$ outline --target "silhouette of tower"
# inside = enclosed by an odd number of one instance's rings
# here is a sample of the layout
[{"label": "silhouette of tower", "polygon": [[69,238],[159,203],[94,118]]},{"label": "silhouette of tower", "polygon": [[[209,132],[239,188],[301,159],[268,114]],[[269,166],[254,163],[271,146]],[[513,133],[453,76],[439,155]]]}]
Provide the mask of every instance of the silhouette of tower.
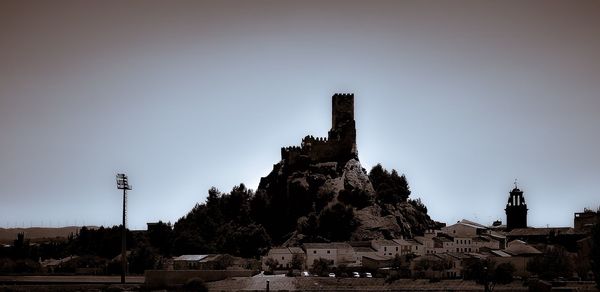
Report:
[{"label": "silhouette of tower", "polygon": [[527,211],[528,211],[522,191],[518,187],[515,180],[515,187],[510,193],[507,204],[505,210],[506,214],[507,226],[507,230],[509,231],[516,228],[527,228]]},{"label": "silhouette of tower", "polygon": [[338,156],[338,161],[344,162],[353,158],[357,159],[356,140],[356,132],[354,116],[354,94],[343,94],[337,93],[332,96],[332,127],[328,134],[329,141],[334,141],[337,147],[336,151]]}]

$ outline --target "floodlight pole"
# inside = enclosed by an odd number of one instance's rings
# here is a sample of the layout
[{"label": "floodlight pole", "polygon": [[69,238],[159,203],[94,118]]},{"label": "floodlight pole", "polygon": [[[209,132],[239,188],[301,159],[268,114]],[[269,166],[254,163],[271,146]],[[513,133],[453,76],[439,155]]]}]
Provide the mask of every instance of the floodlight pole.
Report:
[{"label": "floodlight pole", "polygon": [[127,189],[123,187],[123,199],[122,220],[122,233],[121,254],[121,262],[122,266],[121,279],[121,283],[124,284],[125,282],[125,278],[127,265],[126,248],[126,193]]},{"label": "floodlight pole", "polygon": [[132,188],[128,183],[128,177],[124,174],[117,174],[116,178],[117,182],[117,188],[123,190],[123,199],[122,222],[122,233],[121,256],[121,262],[122,266],[121,277],[121,283],[125,284],[125,277],[127,269],[126,243],[126,206],[127,190],[131,190]]}]

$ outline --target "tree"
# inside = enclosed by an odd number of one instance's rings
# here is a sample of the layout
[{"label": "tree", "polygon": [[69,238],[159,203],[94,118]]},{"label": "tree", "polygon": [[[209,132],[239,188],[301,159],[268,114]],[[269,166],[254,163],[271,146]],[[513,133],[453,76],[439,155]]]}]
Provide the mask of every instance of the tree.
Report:
[{"label": "tree", "polygon": [[170,223],[164,223],[160,221],[148,230],[148,238],[151,245],[156,248],[161,255],[167,256],[171,254],[171,250],[173,243],[173,232],[172,227]]},{"label": "tree", "polygon": [[479,283],[482,283],[484,279],[487,275],[488,271],[492,271],[494,267],[494,263],[488,260],[475,259],[467,263],[463,271],[464,278],[468,280],[474,280]]},{"label": "tree", "polygon": [[527,264],[526,269],[531,272],[538,275],[541,278],[547,280],[552,280],[558,277],[568,277],[572,275],[573,270],[573,266],[569,258],[566,250],[560,246],[556,245],[557,246],[549,246],[543,255],[531,259]]},{"label": "tree", "polygon": [[590,262],[596,283],[596,285],[600,290],[600,221],[593,226],[591,237],[592,241],[591,255]]},{"label": "tree", "polygon": [[395,255],[392,261],[392,265],[391,265],[393,269],[397,270],[401,268],[402,264],[402,258],[399,254],[395,254]]},{"label": "tree", "polygon": [[224,270],[231,266],[234,262],[234,258],[230,255],[226,254],[219,256],[217,260],[216,259],[215,269],[220,270]]},{"label": "tree", "polygon": [[418,198],[415,200],[409,199],[408,202],[416,209],[420,211],[425,214],[427,214],[428,211],[427,208],[422,202],[420,198]]},{"label": "tree", "polygon": [[334,261],[322,258],[318,258],[320,259],[315,260],[312,265],[311,267],[311,271],[314,275],[315,274],[322,276],[325,276],[328,272],[333,262]]},{"label": "tree", "polygon": [[396,204],[402,202],[406,202],[411,192],[406,177],[403,175],[399,175],[395,169],[391,173],[386,170],[379,164],[375,165],[369,173],[369,178],[376,192],[377,199],[382,203]]},{"label": "tree", "polygon": [[325,208],[320,214],[318,220],[318,234],[332,241],[345,241],[350,239],[351,233],[356,229],[357,224],[352,207],[346,206],[340,203],[337,203],[329,208]]},{"label": "tree", "polygon": [[159,255],[156,249],[146,243],[142,243],[132,251],[128,258],[130,272],[136,274],[143,274],[145,270],[150,269],[155,269],[159,259]]},{"label": "tree", "polygon": [[291,265],[291,267],[294,269],[302,269],[304,265],[304,258],[303,254],[297,254],[297,253],[292,256]]},{"label": "tree", "polygon": [[269,268],[269,272],[271,273],[279,266],[279,262],[275,259],[270,257],[265,260],[265,265]]},{"label": "tree", "polygon": [[494,283],[503,284],[507,284],[511,282],[512,282],[515,269],[514,265],[510,263],[500,263],[495,269],[493,275],[493,279]]},{"label": "tree", "polygon": [[432,264],[430,260],[424,257],[421,258],[416,260],[415,264],[414,265],[414,269],[416,272],[415,276],[419,278],[421,278],[425,276],[425,272],[429,270],[432,266]]},{"label": "tree", "polygon": [[205,283],[201,278],[192,278],[187,281],[183,286],[183,290],[187,291],[205,292],[209,291],[208,288]]}]

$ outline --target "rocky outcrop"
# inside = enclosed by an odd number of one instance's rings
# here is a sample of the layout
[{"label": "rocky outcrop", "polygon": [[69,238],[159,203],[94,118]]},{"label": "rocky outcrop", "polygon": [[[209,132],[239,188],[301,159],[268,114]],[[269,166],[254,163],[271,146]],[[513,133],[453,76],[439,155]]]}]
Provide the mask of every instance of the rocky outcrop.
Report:
[{"label": "rocky outcrop", "polygon": [[[276,164],[272,172],[261,180],[258,192],[268,193],[272,201],[277,201],[276,197],[284,198],[288,204],[280,208],[288,208],[287,214],[294,214],[288,223],[287,232],[281,231],[281,235],[286,234],[282,240],[287,245],[293,246],[306,241],[329,241],[321,236],[309,236],[299,229],[298,224],[316,225],[316,222],[307,224],[309,216],[318,217],[320,212],[325,209],[339,203],[353,207],[356,227],[351,235],[351,240],[365,240],[385,238],[411,237],[435,226],[436,222],[431,219],[427,214],[415,208],[412,204],[405,202],[394,204],[383,204],[378,202],[374,188],[366,171],[357,159],[351,159],[342,166],[335,162],[312,164],[300,169],[296,168],[292,170],[286,168],[285,160]],[[360,196],[359,200],[366,201],[366,205],[353,205],[353,201],[345,198],[349,196]]]}]

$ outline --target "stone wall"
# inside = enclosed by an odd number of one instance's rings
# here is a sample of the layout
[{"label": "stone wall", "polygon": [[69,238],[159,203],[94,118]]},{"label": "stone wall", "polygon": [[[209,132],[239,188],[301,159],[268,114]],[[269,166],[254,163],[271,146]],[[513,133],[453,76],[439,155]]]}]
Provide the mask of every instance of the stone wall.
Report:
[{"label": "stone wall", "polygon": [[144,275],[145,277],[145,284],[147,288],[153,288],[151,289],[160,288],[172,287],[185,284],[190,279],[195,278],[199,278],[206,282],[222,280],[231,277],[249,277],[255,274],[255,272],[251,270],[146,270]]}]

